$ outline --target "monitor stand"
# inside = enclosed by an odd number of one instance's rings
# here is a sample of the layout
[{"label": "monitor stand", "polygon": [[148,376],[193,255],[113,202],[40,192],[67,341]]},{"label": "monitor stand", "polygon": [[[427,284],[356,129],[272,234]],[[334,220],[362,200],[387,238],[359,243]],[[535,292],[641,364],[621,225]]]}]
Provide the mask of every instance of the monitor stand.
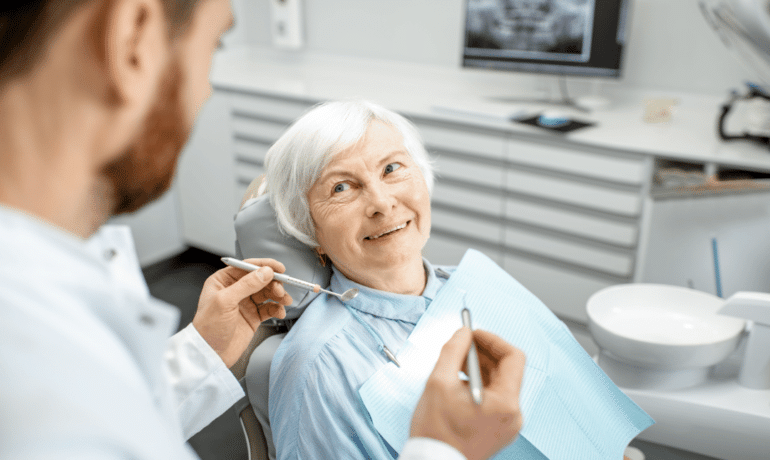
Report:
[{"label": "monitor stand", "polygon": [[545,105],[549,105],[559,107],[571,108],[582,112],[589,113],[594,110],[609,106],[610,100],[599,95],[598,86],[598,80],[593,80],[591,95],[574,98],[570,97],[567,90],[566,78],[561,74],[558,78],[560,93],[560,98],[538,98],[516,97],[492,97],[491,99],[501,102]]}]

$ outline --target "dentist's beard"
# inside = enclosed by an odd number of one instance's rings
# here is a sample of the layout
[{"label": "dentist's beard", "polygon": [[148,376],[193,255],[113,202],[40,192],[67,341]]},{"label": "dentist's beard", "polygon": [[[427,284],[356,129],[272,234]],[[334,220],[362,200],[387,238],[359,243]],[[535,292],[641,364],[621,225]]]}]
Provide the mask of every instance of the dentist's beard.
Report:
[{"label": "dentist's beard", "polygon": [[103,168],[103,174],[113,186],[113,202],[112,215],[134,212],[146,204],[158,198],[170,188],[175,172],[178,158],[191,132],[191,127],[186,125],[181,98],[181,85],[182,81],[181,68],[177,61],[173,61],[160,84],[157,102],[146,117],[142,130],[133,144],[127,148],[125,152]]}]

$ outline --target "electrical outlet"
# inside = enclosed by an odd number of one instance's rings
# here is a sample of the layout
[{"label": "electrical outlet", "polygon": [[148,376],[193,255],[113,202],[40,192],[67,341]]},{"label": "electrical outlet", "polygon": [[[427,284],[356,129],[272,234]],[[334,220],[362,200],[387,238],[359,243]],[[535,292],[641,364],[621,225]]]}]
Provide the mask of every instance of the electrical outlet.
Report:
[{"label": "electrical outlet", "polygon": [[270,0],[271,6],[271,31],[274,45],[279,48],[296,49],[303,47],[303,32],[301,0]]}]

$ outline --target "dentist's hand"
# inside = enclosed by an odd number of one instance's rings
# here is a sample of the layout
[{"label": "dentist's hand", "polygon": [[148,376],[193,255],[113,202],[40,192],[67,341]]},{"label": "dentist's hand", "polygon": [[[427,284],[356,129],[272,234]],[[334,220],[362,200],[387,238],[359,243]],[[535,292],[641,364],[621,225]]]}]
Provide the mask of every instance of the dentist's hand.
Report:
[{"label": "dentist's hand", "polygon": [[[285,291],[280,283],[272,280],[274,271],[280,273],[285,271],[283,264],[272,259],[246,259],[246,262],[263,267],[250,273],[233,267],[228,267],[218,270],[205,281],[199,301],[198,308],[192,322],[196,329],[206,341],[219,355],[228,367],[232,366],[246,349],[261,322],[272,317],[279,318],[286,317],[284,306],[292,304],[292,299]],[[268,300],[274,301],[262,303]]]},{"label": "dentist's hand", "polygon": [[[446,443],[456,448],[470,460],[488,459],[514,440],[523,426],[523,419],[519,406],[519,394],[524,371],[525,358],[524,353],[492,333],[477,330],[472,333],[468,328],[462,328],[445,344],[414,413],[411,428],[411,436],[432,438]],[[464,368],[471,340],[475,340],[480,362],[483,384],[483,404],[477,405],[473,402],[468,384],[458,379],[458,372]]]}]

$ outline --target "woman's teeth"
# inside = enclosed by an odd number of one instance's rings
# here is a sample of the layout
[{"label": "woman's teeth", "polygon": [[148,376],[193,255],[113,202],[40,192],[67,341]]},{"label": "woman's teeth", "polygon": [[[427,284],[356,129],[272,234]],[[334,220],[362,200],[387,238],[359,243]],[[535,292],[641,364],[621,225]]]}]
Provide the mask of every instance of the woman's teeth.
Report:
[{"label": "woman's teeth", "polygon": [[373,240],[396,231],[402,229],[406,227],[407,223],[405,223],[398,226],[379,235],[366,237],[365,239],[369,240]]}]

